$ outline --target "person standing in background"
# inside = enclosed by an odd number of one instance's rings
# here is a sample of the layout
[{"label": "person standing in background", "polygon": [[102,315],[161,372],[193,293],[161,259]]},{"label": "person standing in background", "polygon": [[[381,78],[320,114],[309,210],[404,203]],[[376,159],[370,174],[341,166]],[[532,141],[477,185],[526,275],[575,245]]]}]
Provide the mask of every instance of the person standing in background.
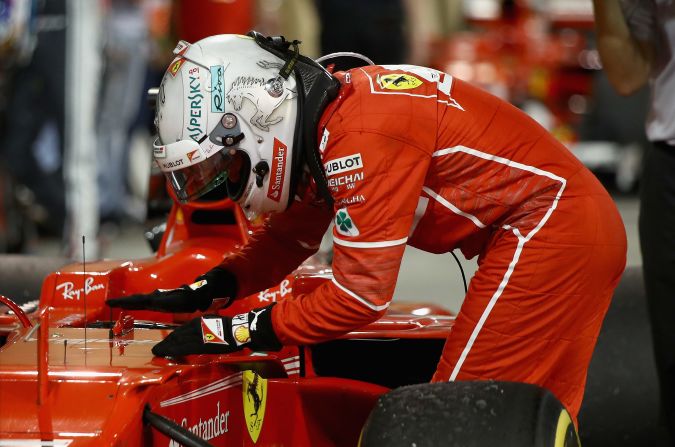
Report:
[{"label": "person standing in background", "polygon": [[[98,197],[96,179],[97,170],[94,129],[100,65],[99,42],[100,2],[89,0],[34,0],[33,5],[35,12],[33,24],[36,37],[35,46],[26,64],[16,70],[7,107],[6,130],[3,136],[3,149],[8,168],[18,182],[29,186],[47,210],[47,220],[55,232],[63,232],[63,254],[74,259],[82,259],[82,235],[87,237],[87,259],[98,257],[97,233],[98,229]],[[57,129],[55,148],[57,165],[51,172],[44,172],[39,167],[46,157],[33,151],[36,139],[45,124],[52,121]]]},{"label": "person standing in background", "polygon": [[435,44],[464,28],[463,2],[459,0],[428,0],[423,2],[412,0],[382,0],[364,2],[356,0],[316,0],[315,4],[321,23],[320,44],[322,54],[344,51],[352,51],[363,54],[377,63],[387,64],[398,63],[410,63],[420,65],[429,65]]},{"label": "person standing in background", "polygon": [[[12,76],[6,80],[5,92],[7,96],[4,106],[4,122],[0,152],[8,174],[12,177],[16,187],[25,190],[24,195],[30,192],[32,205],[43,209],[38,222],[48,234],[62,236],[65,220],[65,189],[61,159],[65,129],[65,93],[66,5],[66,0],[56,0],[49,2],[36,2],[34,15],[28,28],[32,35],[31,43],[26,46],[24,56],[15,61]],[[50,142],[52,157],[56,161],[50,170],[43,168],[38,152],[34,150],[39,136],[48,124],[56,129]],[[6,77],[11,68],[3,65],[3,73]],[[28,249],[25,240],[20,250]],[[3,57],[3,63],[7,63],[8,58]],[[30,1],[26,7],[31,8]]]},{"label": "person standing in background", "polygon": [[380,64],[398,64],[406,62],[409,48],[405,34],[406,13],[403,0],[370,0],[366,2],[359,0],[317,0],[316,5],[321,24],[320,43],[322,55],[344,51],[350,51],[365,55]]},{"label": "person standing in background", "polygon": [[645,154],[641,181],[639,231],[646,293],[651,322],[657,370],[660,379],[662,415],[672,437],[675,432],[675,293],[675,188],[675,57],[672,50],[675,45],[675,0],[593,0],[598,48],[604,69],[611,84],[621,95],[630,95],[649,82],[651,89],[651,103],[646,122],[646,132],[651,145]]},{"label": "person standing in background", "polygon": [[102,222],[118,223],[126,217],[136,217],[129,207],[130,203],[127,181],[130,143],[129,131],[144,99],[143,90],[149,53],[149,33],[147,21],[140,0],[112,0],[104,19],[103,28],[103,72],[101,90],[101,103],[98,109],[97,132],[98,144],[100,217]]}]

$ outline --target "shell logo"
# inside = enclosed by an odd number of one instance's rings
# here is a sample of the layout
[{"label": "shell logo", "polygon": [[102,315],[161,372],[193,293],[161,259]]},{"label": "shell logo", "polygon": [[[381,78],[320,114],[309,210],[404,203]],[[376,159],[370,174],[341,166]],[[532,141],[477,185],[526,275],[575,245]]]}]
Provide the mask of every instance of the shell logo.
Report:
[{"label": "shell logo", "polygon": [[248,328],[244,326],[240,326],[235,329],[234,334],[234,338],[240,343],[245,343],[250,341],[250,333]]}]

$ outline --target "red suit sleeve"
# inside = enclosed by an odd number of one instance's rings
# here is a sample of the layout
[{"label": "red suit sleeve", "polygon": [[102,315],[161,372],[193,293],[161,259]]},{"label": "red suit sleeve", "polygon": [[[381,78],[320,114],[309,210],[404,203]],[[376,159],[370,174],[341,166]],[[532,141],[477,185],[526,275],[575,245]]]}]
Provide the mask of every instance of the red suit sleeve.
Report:
[{"label": "red suit sleeve", "polygon": [[431,156],[407,142],[371,132],[353,131],[331,136],[322,158],[334,200],[334,231],[333,279],[309,293],[290,297],[280,302],[273,308],[272,319],[276,335],[283,344],[310,344],[336,337],[374,321],[384,313],[393,295],[402,257],[420,193]]},{"label": "red suit sleeve", "polygon": [[316,202],[309,190],[308,197],[302,200],[296,200],[289,209],[282,213],[275,213],[268,218],[260,229],[255,232],[242,250],[224,260],[220,265],[237,276],[237,298],[244,297],[277,284],[288,274],[317,251],[331,220],[331,211],[324,202]]}]

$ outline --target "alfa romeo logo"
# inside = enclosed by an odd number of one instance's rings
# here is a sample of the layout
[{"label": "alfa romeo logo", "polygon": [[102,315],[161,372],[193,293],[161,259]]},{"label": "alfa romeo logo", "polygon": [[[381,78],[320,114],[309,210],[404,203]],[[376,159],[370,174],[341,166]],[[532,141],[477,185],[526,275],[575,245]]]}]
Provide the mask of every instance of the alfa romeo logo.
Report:
[{"label": "alfa romeo logo", "polygon": [[337,213],[335,219],[335,223],[337,232],[342,235],[349,236],[358,236],[359,232],[358,228],[349,214],[346,208],[341,208]]},{"label": "alfa romeo logo", "polygon": [[337,216],[337,224],[342,232],[346,233],[353,228],[353,225],[351,219],[348,214],[343,212],[339,212]]}]

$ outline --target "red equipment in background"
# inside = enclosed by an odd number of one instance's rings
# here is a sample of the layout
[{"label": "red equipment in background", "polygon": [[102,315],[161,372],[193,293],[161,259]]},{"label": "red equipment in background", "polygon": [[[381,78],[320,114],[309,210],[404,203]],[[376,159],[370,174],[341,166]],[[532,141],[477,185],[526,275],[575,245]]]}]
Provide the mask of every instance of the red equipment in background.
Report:
[{"label": "red equipment in background", "polygon": [[[564,143],[576,142],[576,129],[587,106],[591,91],[592,71],[600,68],[596,52],[588,49],[588,33],[592,30],[593,18],[590,3],[549,1],[545,8],[537,10],[523,1],[482,2],[465,2],[466,18],[470,31],[455,33],[449,39],[436,41],[432,49],[431,66],[473,83],[529,111]],[[536,103],[543,107],[538,112],[528,108]]]}]

